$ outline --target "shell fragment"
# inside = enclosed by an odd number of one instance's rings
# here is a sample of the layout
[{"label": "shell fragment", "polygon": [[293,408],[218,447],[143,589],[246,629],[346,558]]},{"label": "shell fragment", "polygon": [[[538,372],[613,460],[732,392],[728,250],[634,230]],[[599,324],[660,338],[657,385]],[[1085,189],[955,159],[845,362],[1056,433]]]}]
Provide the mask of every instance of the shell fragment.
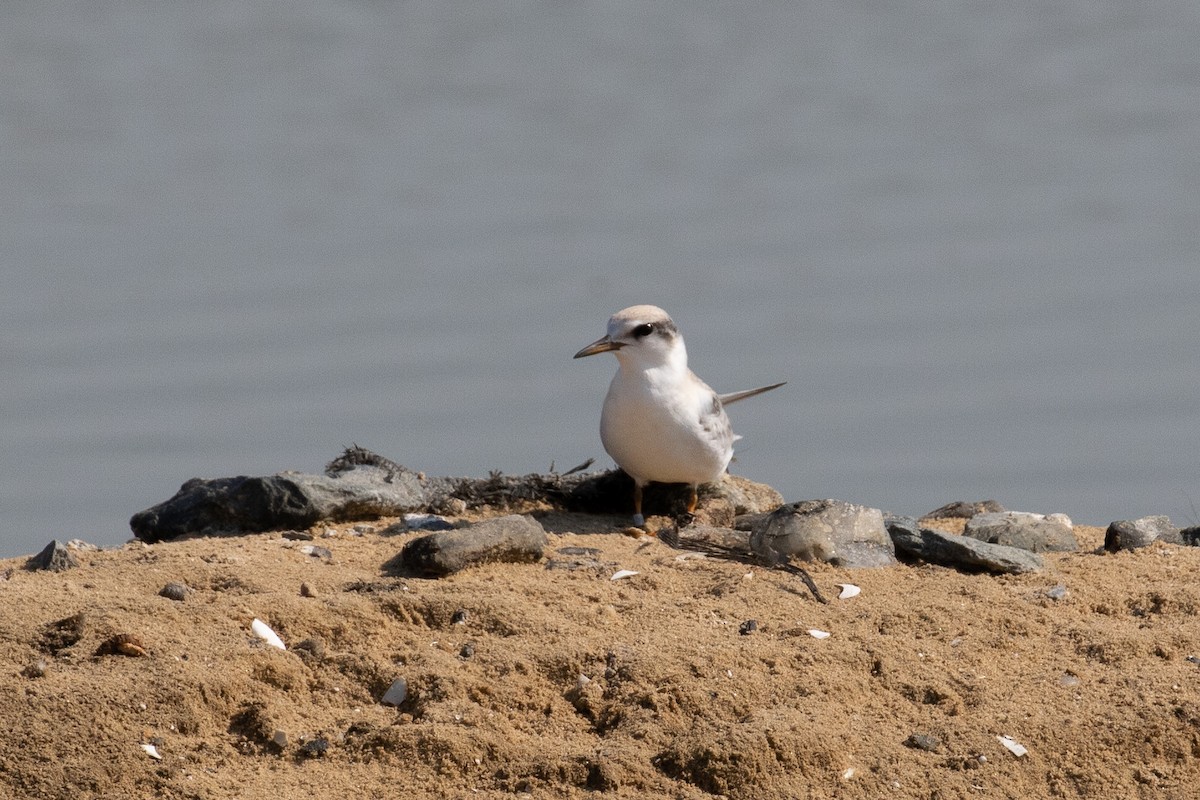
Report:
[{"label": "shell fragment", "polygon": [[817,639],[825,639],[830,637],[832,633],[818,629],[808,629],[807,632],[809,635]]},{"label": "shell fragment", "polygon": [[162,756],[158,751],[155,745],[147,743],[141,745],[141,747],[145,753],[155,760],[162,760]]},{"label": "shell fragment", "polygon": [[848,599],[859,595],[862,589],[858,586],[853,584],[834,584],[842,588],[837,599]]},{"label": "shell fragment", "polygon": [[1001,735],[996,737],[999,742],[1016,757],[1021,757],[1027,754],[1028,749],[1011,737],[1006,735]]},{"label": "shell fragment", "polygon": [[623,569],[618,571],[611,576],[610,580],[614,581],[640,574],[636,571]]},{"label": "shell fragment", "polygon": [[265,623],[256,618],[252,620],[251,628],[254,634],[265,641],[270,646],[282,650],[286,650],[286,646],[276,633]]}]

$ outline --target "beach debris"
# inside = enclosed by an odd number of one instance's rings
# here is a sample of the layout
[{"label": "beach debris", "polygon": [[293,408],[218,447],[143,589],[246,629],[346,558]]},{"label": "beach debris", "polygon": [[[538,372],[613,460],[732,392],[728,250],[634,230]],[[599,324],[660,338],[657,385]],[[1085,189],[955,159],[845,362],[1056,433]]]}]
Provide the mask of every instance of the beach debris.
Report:
[{"label": "beach debris", "polygon": [[408,696],[408,689],[406,680],[403,678],[397,678],[385,692],[380,701],[384,705],[399,707],[404,703]]},{"label": "beach debris", "polygon": [[473,644],[469,642],[462,644],[459,653],[460,658],[467,659],[471,658],[475,652],[475,648]]},{"label": "beach debris", "polygon": [[1076,675],[1069,673],[1063,673],[1059,679],[1059,685],[1063,688],[1070,688],[1079,685],[1080,680]]},{"label": "beach debris", "polygon": [[739,627],[739,634],[744,636],[749,635],[755,632],[759,629],[759,624],[757,620],[753,619],[748,619],[741,623]]},{"label": "beach debris", "polygon": [[56,539],[50,542],[44,549],[37,554],[27,559],[25,569],[32,571],[46,570],[47,571],[60,572],[76,567],[80,565],[71,548]]},{"label": "beach debris", "polygon": [[821,640],[829,638],[832,634],[826,631],[813,628],[815,629],[807,629],[807,633],[814,638]]},{"label": "beach debris", "polygon": [[276,729],[273,733],[271,739],[271,743],[280,750],[286,749],[288,742],[288,736],[286,731],[281,729]]},{"label": "beach debris", "polygon": [[487,520],[462,528],[428,534],[407,542],[398,556],[388,562],[388,569],[410,572],[426,576],[445,576],[469,567],[491,562],[530,563],[541,559],[547,543],[546,532],[540,524],[527,516],[511,515]]},{"label": "beach debris", "polygon": [[141,744],[141,749],[150,757],[156,760],[162,760],[162,756],[154,744],[146,743]]},{"label": "beach debris", "polygon": [[462,608],[458,608],[452,613],[450,621],[452,625],[465,625],[469,617],[469,614],[467,610]]},{"label": "beach debris", "polygon": [[896,563],[894,545],[888,533],[880,510],[838,500],[827,499],[803,501],[782,506],[764,518],[750,530],[749,544],[752,551],[766,558],[784,559],[793,557],[803,560],[825,562],[844,567],[880,567]]},{"label": "beach debris", "polygon": [[282,650],[287,649],[284,643],[276,633],[265,623],[257,618],[253,618],[251,625],[251,629],[253,633],[261,639],[265,641],[267,645]]},{"label": "beach debris", "polygon": [[610,577],[610,581],[615,581],[634,576],[640,574],[636,571],[627,569],[621,569],[616,572]]},{"label": "beach debris", "polygon": [[1183,544],[1184,540],[1179,531],[1167,516],[1145,516],[1135,520],[1122,520],[1113,522],[1107,527],[1103,549],[1112,552],[1142,548],[1156,541],[1162,541],[1174,544]]},{"label": "beach debris", "polygon": [[169,582],[162,587],[158,594],[163,597],[175,601],[180,602],[184,601],[191,590],[186,584],[179,582]]},{"label": "beach debris", "polygon": [[97,650],[97,654],[116,654],[134,657],[147,657],[149,654],[145,648],[143,641],[137,635],[129,633],[121,633],[108,638]]},{"label": "beach debris", "polygon": [[28,678],[39,678],[44,677],[48,669],[48,663],[45,658],[40,657],[28,664],[22,671],[22,675]]},{"label": "beach debris", "polygon": [[858,596],[861,592],[861,588],[853,584],[844,583],[840,584],[834,584],[842,590],[839,592],[838,599],[849,599]]},{"label": "beach debris", "polygon": [[905,740],[904,744],[909,747],[929,752],[935,752],[939,750],[941,746],[941,741],[937,736],[921,733],[913,733]]},{"label": "beach debris", "polygon": [[292,651],[295,652],[303,658],[311,658],[319,661],[325,656],[325,645],[322,639],[314,637],[309,637],[297,643],[292,647]]},{"label": "beach debris", "polygon": [[915,519],[904,517],[887,517],[886,522],[887,528],[898,552],[907,557],[962,570],[1004,573],[1024,573],[1043,570],[1044,562],[1040,556],[1024,549],[983,542],[972,538],[947,534],[919,526]]},{"label": "beach debris", "polygon": [[315,598],[317,595],[314,589],[306,582],[302,582],[299,588],[299,595],[306,598]]},{"label": "beach debris", "polygon": [[1013,547],[1033,552],[1076,551],[1078,547],[1069,519],[1062,521],[1063,515],[1052,515],[1057,518],[1049,518],[1044,515],[1027,512],[1005,511],[977,514],[967,522],[962,535],[979,541]]},{"label": "beach debris", "polygon": [[1000,735],[996,737],[1000,744],[1015,756],[1019,758],[1026,755],[1028,751],[1027,748],[1008,735]]}]

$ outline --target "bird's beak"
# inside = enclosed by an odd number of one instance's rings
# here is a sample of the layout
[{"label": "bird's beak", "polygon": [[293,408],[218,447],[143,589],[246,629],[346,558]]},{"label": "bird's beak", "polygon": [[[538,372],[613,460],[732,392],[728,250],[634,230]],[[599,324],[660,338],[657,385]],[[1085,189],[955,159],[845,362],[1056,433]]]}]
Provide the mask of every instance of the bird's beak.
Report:
[{"label": "bird's beak", "polygon": [[601,353],[619,350],[625,344],[614,340],[606,335],[583,348],[574,355],[576,359]]}]

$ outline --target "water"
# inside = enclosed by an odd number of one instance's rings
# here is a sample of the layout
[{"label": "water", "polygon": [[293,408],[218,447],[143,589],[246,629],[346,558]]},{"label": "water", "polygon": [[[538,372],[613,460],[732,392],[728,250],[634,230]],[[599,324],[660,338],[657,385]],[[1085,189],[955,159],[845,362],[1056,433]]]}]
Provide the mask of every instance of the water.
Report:
[{"label": "water", "polygon": [[318,469],[352,441],[433,475],[539,471],[604,457],[595,427],[613,359],[570,360],[618,308],[641,301],[666,306],[686,335],[694,369],[722,392],[785,379],[788,387],[733,408],[734,425],[745,439],[734,471],[776,486],[789,500],[832,496],[915,514],[955,499],[996,498],[1012,509],[1067,513],[1090,524],[1158,512],[1200,523],[1198,345],[1200,132],[1200,9],[1192,3],[948,5],[922,2],[870,10],[848,4],[544,3],[287,3],[123,4],[92,1],[0,7],[0,367],[0,557],[33,552],[52,538],[121,543],[131,514],[168,497],[188,478]]}]

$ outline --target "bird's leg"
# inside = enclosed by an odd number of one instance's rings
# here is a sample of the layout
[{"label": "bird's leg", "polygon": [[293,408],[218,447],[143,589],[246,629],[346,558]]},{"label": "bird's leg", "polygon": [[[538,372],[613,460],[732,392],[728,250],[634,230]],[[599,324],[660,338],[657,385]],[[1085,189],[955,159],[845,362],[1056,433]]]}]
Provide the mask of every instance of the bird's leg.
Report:
[{"label": "bird's leg", "polygon": [[634,506],[633,525],[636,527],[644,527],[645,523],[645,519],[642,512],[643,488],[641,484],[635,482],[634,493]]}]

